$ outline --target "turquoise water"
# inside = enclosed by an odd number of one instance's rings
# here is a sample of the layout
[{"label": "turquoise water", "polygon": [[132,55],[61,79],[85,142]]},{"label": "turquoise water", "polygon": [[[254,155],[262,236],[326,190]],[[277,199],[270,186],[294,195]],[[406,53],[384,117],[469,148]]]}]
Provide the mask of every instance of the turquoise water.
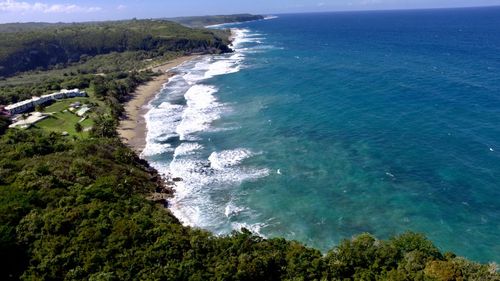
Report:
[{"label": "turquoise water", "polygon": [[185,179],[177,186],[176,197],[170,202],[172,211],[186,224],[201,227],[222,235],[242,226],[267,237],[282,236],[300,241],[326,251],[341,240],[367,231],[383,238],[409,230],[423,232],[444,251],[451,251],[478,261],[500,261],[500,107],[500,8],[474,9],[282,15],[274,19],[234,25],[236,37],[234,54],[200,58],[176,68],[177,74],[152,103],[148,116],[148,144],[142,155],[162,172]]}]

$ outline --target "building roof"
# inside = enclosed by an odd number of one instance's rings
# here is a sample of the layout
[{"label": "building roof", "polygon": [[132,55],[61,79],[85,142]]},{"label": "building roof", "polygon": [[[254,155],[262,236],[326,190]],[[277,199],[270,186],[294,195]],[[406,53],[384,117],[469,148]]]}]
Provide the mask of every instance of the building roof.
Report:
[{"label": "building roof", "polygon": [[41,98],[54,97],[68,93],[86,93],[83,91],[81,91],[77,88],[69,90],[63,88],[60,92],[56,92],[51,94],[42,95],[41,97],[32,97],[31,99],[22,101],[9,105],[5,107],[5,110],[11,110],[16,108],[25,106],[31,103],[40,99]]},{"label": "building roof", "polygon": [[27,105],[33,102],[33,100],[31,99],[27,100],[26,100],[9,105],[4,108],[7,110],[9,110],[20,107]]}]

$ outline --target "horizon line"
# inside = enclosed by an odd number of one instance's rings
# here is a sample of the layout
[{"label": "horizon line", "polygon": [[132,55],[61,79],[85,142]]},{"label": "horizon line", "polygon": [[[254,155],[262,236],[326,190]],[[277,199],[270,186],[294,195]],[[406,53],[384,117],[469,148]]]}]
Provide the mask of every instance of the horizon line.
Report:
[{"label": "horizon line", "polygon": [[444,7],[440,7],[418,8],[392,8],[370,9],[353,9],[337,10],[321,11],[299,12],[282,12],[269,14],[272,15],[281,15],[304,14],[309,14],[332,13],[355,12],[373,12],[396,11],[416,11],[439,10],[456,10],[460,9],[491,8],[500,8],[500,4],[493,5],[471,6]]},{"label": "horizon line", "polygon": [[166,17],[146,18],[148,17],[140,18],[137,17],[118,19],[88,20],[89,21],[59,21],[55,22],[41,21],[30,21],[8,22],[0,22],[0,25],[11,24],[42,23],[55,24],[62,23],[69,24],[105,22],[135,20],[166,20],[185,17],[201,17],[222,16],[226,16],[244,14],[267,16],[280,15],[307,14],[337,13],[379,12],[414,11],[445,10],[471,9],[478,8],[500,8],[499,3],[494,5],[470,6],[446,7],[416,8],[393,8],[371,9],[351,9],[339,10],[319,11],[297,12],[287,12],[265,13],[248,13],[242,12],[227,14],[218,14],[200,15],[182,16]]}]

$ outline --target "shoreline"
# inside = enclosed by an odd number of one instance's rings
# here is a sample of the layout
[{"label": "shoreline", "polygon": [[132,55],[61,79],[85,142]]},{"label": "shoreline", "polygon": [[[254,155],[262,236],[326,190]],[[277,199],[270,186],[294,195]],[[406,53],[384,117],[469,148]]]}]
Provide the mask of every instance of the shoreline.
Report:
[{"label": "shoreline", "polygon": [[131,94],[131,99],[124,104],[124,117],[121,118],[117,129],[120,139],[140,156],[146,144],[147,125],[144,117],[148,110],[147,106],[151,100],[153,100],[161,90],[164,84],[168,82],[171,77],[176,75],[170,70],[188,61],[195,59],[197,55],[189,55],[176,58],[161,65],[150,68],[153,72],[162,71],[161,75],[154,77],[154,79],[138,86],[135,91]]},{"label": "shoreline", "polygon": [[[155,67],[145,68],[157,72],[161,70],[162,74],[149,81],[138,86],[132,94],[130,100],[124,103],[124,115],[119,121],[119,125],[117,131],[122,142],[134,151],[140,157],[147,144],[146,138],[148,130],[145,116],[150,109],[148,105],[160,92],[164,86],[175,74],[172,69],[186,62],[199,58],[202,54],[194,54],[180,57]],[[172,208],[171,201],[174,196],[176,187],[178,182],[183,182],[182,178],[169,172],[161,174],[161,188],[159,188],[146,197],[150,201],[161,204],[173,214],[179,221],[183,225],[189,225],[182,219],[185,216],[179,216]],[[233,44],[237,36],[234,29],[231,27],[229,39],[231,43],[229,45],[233,50]],[[156,171],[157,168],[150,166]]]}]

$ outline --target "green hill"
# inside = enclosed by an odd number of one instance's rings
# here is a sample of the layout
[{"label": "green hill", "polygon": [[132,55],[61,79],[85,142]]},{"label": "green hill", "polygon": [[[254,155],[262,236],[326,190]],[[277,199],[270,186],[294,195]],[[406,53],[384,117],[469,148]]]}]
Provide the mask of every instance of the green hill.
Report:
[{"label": "green hill", "polygon": [[261,20],[265,17],[261,15],[243,14],[235,14],[233,15],[225,15],[205,16],[183,17],[171,18],[167,20],[169,20],[191,27],[203,27],[211,25],[215,25],[219,24],[228,23],[243,22],[257,20]]},{"label": "green hill", "polygon": [[133,20],[129,21],[105,22],[100,23],[43,25],[35,30],[32,24],[18,32],[3,32],[0,37],[0,76],[11,76],[19,72],[41,69],[46,69],[57,66],[62,67],[71,63],[78,62],[84,58],[116,52],[144,51],[149,52],[151,56],[160,56],[168,52],[201,53],[217,53],[230,52],[227,35],[220,31],[212,31],[204,29],[196,29],[188,28],[179,24],[164,20]]}]

